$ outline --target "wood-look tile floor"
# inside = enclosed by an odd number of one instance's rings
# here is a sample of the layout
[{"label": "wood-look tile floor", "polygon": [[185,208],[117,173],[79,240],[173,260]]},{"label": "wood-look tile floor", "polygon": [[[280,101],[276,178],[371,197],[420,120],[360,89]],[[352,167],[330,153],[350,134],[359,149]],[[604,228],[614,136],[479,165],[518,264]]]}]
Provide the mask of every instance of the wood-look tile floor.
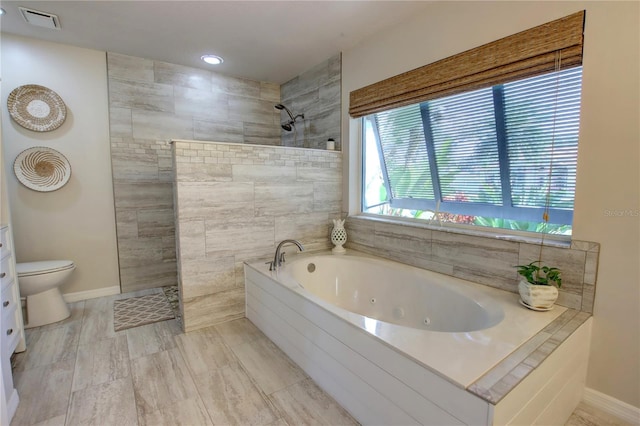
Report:
[{"label": "wood-look tile floor", "polygon": [[317,387],[315,383],[248,320],[242,319],[184,334],[175,319],[117,332],[113,331],[113,300],[159,292],[155,289],[89,300],[71,304],[72,316],[65,321],[38,328],[27,330],[27,350],[15,357],[14,380],[21,400],[11,425],[118,425],[270,425],[279,426],[309,424],[322,425],[357,425],[356,421],[334,400]]},{"label": "wood-look tile floor", "polygon": [[[139,292],[88,300],[71,304],[72,314],[67,320],[27,331],[27,351],[17,355],[15,360],[14,379],[20,398],[20,404],[11,424],[24,426],[93,425],[105,426],[152,425],[271,425],[275,426],[314,425],[357,425],[356,421],[315,383],[248,320],[241,319],[184,334],[175,319],[117,332],[113,331],[113,300],[161,291],[154,289]],[[568,421],[567,426],[627,425],[619,420],[581,403]]]}]

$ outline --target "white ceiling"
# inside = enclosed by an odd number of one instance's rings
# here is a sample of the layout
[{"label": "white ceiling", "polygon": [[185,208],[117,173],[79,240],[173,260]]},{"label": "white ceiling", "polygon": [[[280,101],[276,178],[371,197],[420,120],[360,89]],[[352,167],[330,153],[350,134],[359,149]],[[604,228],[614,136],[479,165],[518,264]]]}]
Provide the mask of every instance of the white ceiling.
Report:
[{"label": "white ceiling", "polygon": [[[332,56],[351,47],[384,28],[395,25],[426,9],[428,1],[117,1],[9,1],[1,0],[0,4],[7,13],[2,16],[0,26],[2,32],[67,44],[213,70],[229,75],[282,84]],[[62,30],[50,30],[26,24],[19,12],[18,5],[58,15]],[[203,63],[199,57],[207,52],[222,56],[226,62],[215,67]]]}]

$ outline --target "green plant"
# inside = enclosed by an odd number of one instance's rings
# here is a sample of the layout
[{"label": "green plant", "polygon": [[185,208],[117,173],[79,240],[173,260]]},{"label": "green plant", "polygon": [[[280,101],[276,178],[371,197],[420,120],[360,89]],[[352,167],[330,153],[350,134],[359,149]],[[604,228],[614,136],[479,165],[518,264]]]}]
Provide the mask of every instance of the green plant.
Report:
[{"label": "green plant", "polygon": [[561,272],[558,268],[545,266],[539,266],[540,261],[534,261],[526,265],[517,265],[518,271],[516,271],[530,283],[536,285],[551,285],[555,284],[559,289],[562,283]]}]

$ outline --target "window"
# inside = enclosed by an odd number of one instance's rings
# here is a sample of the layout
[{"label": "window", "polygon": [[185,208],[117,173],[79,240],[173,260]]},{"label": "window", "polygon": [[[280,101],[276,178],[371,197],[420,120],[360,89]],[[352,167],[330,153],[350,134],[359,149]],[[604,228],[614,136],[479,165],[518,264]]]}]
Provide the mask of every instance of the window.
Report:
[{"label": "window", "polygon": [[[571,234],[576,174],[582,67],[574,67],[532,77],[374,113],[364,117],[362,211],[369,213],[430,219],[448,222],[530,231]],[[549,224],[543,222],[543,213],[548,206]]]}]

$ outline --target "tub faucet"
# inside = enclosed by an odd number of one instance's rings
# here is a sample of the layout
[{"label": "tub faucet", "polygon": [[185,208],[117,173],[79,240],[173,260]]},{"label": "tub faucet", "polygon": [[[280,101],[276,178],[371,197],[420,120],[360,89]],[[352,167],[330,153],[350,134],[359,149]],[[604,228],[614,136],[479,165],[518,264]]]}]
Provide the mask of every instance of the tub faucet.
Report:
[{"label": "tub faucet", "polygon": [[300,251],[304,251],[304,247],[302,245],[298,240],[287,239],[282,241],[278,244],[274,257],[274,259],[272,262],[268,262],[270,266],[269,270],[272,271],[277,269],[285,261],[284,257],[284,253],[280,253],[282,248],[285,244],[295,244]]}]

